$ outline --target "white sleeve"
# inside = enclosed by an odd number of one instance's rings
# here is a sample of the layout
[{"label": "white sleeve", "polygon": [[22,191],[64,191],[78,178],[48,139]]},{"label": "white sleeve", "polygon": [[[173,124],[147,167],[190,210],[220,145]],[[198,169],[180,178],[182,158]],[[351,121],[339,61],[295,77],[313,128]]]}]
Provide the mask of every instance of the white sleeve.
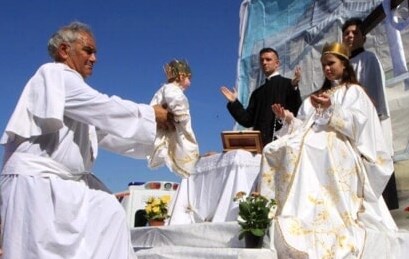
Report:
[{"label": "white sleeve", "polygon": [[75,73],[67,71],[64,77],[65,83],[65,116],[78,121],[95,126],[97,128],[111,135],[143,144],[152,144],[156,134],[156,124],[154,111],[151,106],[144,104],[139,104],[114,96],[110,97],[95,90],[90,87]]},{"label": "white sleeve", "polygon": [[389,111],[387,103],[386,95],[385,82],[385,78],[383,69],[379,60],[375,54],[371,52],[366,52],[366,55],[364,57],[362,67],[363,73],[361,76],[361,82],[365,89],[367,89],[368,94],[372,100],[376,108],[378,116],[381,118],[385,118],[389,117]]},{"label": "white sleeve", "polygon": [[188,100],[184,94],[182,89],[177,86],[173,85],[169,85],[169,86],[164,88],[164,97],[169,109],[173,113],[175,122],[179,122],[186,121],[190,119],[189,107],[189,103]]},{"label": "white sleeve", "polygon": [[112,152],[122,155],[138,159],[144,159],[153,152],[154,144],[152,143],[148,144],[144,144],[127,139],[122,138],[97,130],[98,142],[98,146]]},{"label": "white sleeve", "polygon": [[356,85],[351,85],[348,89],[343,99],[345,101],[332,104],[334,109],[329,125],[341,134],[347,137],[360,156],[363,160],[364,164],[368,171],[368,178],[372,188],[377,196],[380,196],[389,178],[393,171],[393,161],[389,154],[383,137],[381,125],[374,106],[367,95],[361,87]]}]

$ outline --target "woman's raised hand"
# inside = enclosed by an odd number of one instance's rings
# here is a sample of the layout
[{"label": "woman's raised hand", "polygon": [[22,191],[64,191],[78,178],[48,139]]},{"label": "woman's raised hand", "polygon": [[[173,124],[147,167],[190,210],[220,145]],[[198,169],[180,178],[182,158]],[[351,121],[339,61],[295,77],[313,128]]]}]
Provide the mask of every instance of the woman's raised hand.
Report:
[{"label": "woman's raised hand", "polygon": [[294,117],[294,115],[288,110],[281,106],[281,104],[274,104],[271,106],[273,111],[277,118],[278,118],[283,121],[284,121],[289,124],[290,124]]}]

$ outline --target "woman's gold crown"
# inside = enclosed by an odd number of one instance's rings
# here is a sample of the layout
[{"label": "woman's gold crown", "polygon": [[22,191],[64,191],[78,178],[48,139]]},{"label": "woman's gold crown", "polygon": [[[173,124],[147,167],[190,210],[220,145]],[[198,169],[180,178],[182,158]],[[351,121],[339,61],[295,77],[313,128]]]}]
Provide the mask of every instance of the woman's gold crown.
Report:
[{"label": "woman's gold crown", "polygon": [[349,60],[350,52],[348,46],[345,45],[345,44],[337,42],[332,42],[334,43],[325,43],[325,44],[322,51],[322,55],[329,54],[334,54],[339,55],[343,57],[348,60]]},{"label": "woman's gold crown", "polygon": [[174,79],[172,80],[177,79],[181,76],[187,77],[191,77],[192,74],[189,66],[185,60],[177,60],[175,59],[166,64],[164,68],[166,76],[168,81]]}]

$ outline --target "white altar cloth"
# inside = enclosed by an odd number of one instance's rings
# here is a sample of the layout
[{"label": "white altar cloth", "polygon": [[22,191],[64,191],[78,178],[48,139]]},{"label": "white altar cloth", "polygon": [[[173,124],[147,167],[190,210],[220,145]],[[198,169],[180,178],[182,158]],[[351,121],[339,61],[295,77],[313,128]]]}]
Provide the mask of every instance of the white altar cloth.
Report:
[{"label": "white altar cloth", "polygon": [[238,235],[240,231],[240,226],[235,222],[211,223],[205,223],[167,226],[161,227],[140,227],[131,229],[131,240],[138,259],[166,258],[167,259],[208,259],[263,259],[267,258],[272,259],[277,259],[277,255],[275,249],[268,248],[269,240],[267,236],[264,239],[263,248],[259,249],[248,249],[244,248],[244,239],[239,240]]},{"label": "white altar cloth", "polygon": [[238,191],[243,191],[249,194],[252,190],[260,169],[261,155],[256,155],[244,150],[236,150],[227,152],[200,158],[195,167],[196,172],[188,177],[182,180],[177,193],[173,202],[172,215],[169,221],[168,225],[182,224],[186,224],[202,222],[221,222],[233,221],[237,220],[238,206],[232,199]]},{"label": "white altar cloth", "polygon": [[[169,259],[215,259],[262,259],[267,258],[271,259],[284,258],[290,258],[284,254],[277,254],[276,248],[280,243],[276,244],[274,238],[274,233],[277,233],[275,224],[271,225],[268,235],[264,236],[263,249],[248,249],[244,248],[244,240],[238,240],[238,235],[240,231],[240,226],[235,222],[211,223],[206,222],[197,224],[177,225],[158,227],[140,227],[131,229],[131,240],[138,259],[166,258]],[[381,232],[378,230],[367,229],[366,233],[367,237],[362,257],[362,259],[371,259],[375,258],[390,259],[407,259],[409,252],[409,232],[406,230],[401,230],[397,232]],[[392,246],[387,242],[388,236],[392,236],[397,242]],[[396,256],[387,256],[393,252]]]}]

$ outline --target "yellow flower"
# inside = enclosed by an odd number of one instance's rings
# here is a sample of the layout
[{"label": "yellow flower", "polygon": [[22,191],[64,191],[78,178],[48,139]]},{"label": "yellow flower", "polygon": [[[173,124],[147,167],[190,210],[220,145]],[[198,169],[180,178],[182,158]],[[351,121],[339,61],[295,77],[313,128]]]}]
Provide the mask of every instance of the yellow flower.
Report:
[{"label": "yellow flower", "polygon": [[171,199],[171,195],[164,195],[161,197],[150,197],[146,202],[145,210],[147,219],[164,219],[169,217],[168,214],[168,210],[167,206]]},{"label": "yellow flower", "polygon": [[148,203],[152,203],[154,201],[155,197],[150,197],[147,202]]},{"label": "yellow flower", "polygon": [[165,195],[161,197],[161,201],[166,204],[168,204],[170,202],[171,196],[169,195]]},{"label": "yellow flower", "polygon": [[156,206],[152,208],[152,211],[157,214],[160,213],[161,209],[160,211],[160,207]]},{"label": "yellow flower", "polygon": [[152,203],[152,206],[159,206],[161,202],[160,199],[155,198]]}]

